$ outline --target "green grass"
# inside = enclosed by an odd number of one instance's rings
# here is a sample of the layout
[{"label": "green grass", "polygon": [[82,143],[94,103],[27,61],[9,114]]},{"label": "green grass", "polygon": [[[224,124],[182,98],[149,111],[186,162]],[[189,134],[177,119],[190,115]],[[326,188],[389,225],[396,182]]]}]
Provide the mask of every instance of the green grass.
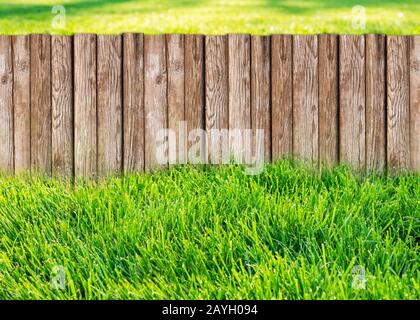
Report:
[{"label": "green grass", "polygon": [[[131,175],[124,178],[109,178],[95,183],[80,182],[76,185],[49,178],[4,177],[0,179],[0,299],[103,299],[107,298],[220,299],[420,299],[420,183],[420,175],[358,177],[345,168],[337,168],[331,171],[312,172],[302,166],[289,161],[267,166],[261,175],[247,177],[239,167],[206,168],[183,167],[146,175]],[[66,288],[53,290],[51,282],[55,265],[63,266],[66,273]],[[366,289],[352,288],[354,265],[366,269]]]},{"label": "green grass", "polygon": [[[7,34],[46,33],[120,33],[125,32],[162,33],[193,33],[214,34],[237,33],[265,34],[282,33],[301,33],[305,34],[320,33],[352,33],[420,34],[420,2],[416,0],[311,0],[300,1],[288,0],[166,0],[144,0],[140,1],[128,0],[65,0],[58,2],[66,7],[66,24],[64,28],[54,28],[51,23],[53,17],[52,6],[57,4],[57,1],[45,0],[2,0],[0,4],[0,33]],[[352,8],[356,5],[363,5],[366,9],[366,29],[360,30],[352,28]]]}]

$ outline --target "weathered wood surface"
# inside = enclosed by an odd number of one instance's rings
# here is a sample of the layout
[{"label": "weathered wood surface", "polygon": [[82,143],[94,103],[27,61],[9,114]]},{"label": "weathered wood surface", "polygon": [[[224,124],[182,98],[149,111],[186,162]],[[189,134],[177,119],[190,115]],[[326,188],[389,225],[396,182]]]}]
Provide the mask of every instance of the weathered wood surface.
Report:
[{"label": "weathered wood surface", "polygon": [[339,108],[340,112],[339,121],[339,126],[340,130],[339,135],[339,154],[340,162],[364,171],[366,157],[365,142],[366,138],[365,131],[366,128],[365,117],[365,40],[364,36],[348,35],[342,35],[339,40],[340,45],[339,50],[340,67],[339,72],[339,86],[340,90],[339,95]]},{"label": "weathered wood surface", "polygon": [[145,124],[144,115],[144,38],[142,34],[125,34],[123,37],[123,159],[123,164],[124,172],[140,172],[144,170],[144,136],[145,132],[144,128]]},{"label": "weathered wood surface", "polygon": [[338,163],[338,36],[334,35],[321,35],[318,37],[319,67],[319,128],[319,156],[321,164],[333,165]]},{"label": "weathered wood surface", "polygon": [[292,83],[292,35],[273,35],[271,46],[271,66],[272,110],[272,159],[277,160],[284,157],[288,157],[292,155],[292,144],[293,140],[292,136],[293,122]]},{"label": "weathered wood surface", "polygon": [[386,98],[385,59],[386,55],[385,48],[385,37],[381,35],[367,35],[366,38],[366,167],[368,172],[375,171],[383,171],[386,167],[386,131],[385,127],[386,119]]},{"label": "weathered wood surface", "polygon": [[319,110],[318,101],[318,44],[316,36],[294,36],[293,47],[293,154],[298,157],[313,162],[318,161],[318,123],[318,114]]},{"label": "weathered wood surface", "polygon": [[98,171],[99,175],[115,174],[122,171],[122,40],[120,36],[100,35],[97,41],[98,58],[97,73],[97,96],[97,125],[98,147],[97,151]]},{"label": "weathered wood surface", "polygon": [[53,175],[60,175],[69,176],[73,175],[73,160],[74,156],[73,151],[74,150],[73,143],[73,75],[72,38],[68,36],[52,36],[51,50],[52,90],[52,171]]},{"label": "weathered wood surface", "polygon": [[254,36],[239,34],[215,36],[171,34],[167,35],[128,34],[118,35],[77,34],[73,36],[48,35],[0,36],[0,171],[10,173],[30,171],[34,173],[82,177],[147,171],[176,164],[193,163],[221,164],[231,161],[249,164],[261,157],[267,162],[293,156],[324,166],[346,164],[362,172],[382,171],[420,170],[420,36],[350,35],[288,35]]},{"label": "weathered wood surface", "polygon": [[30,61],[31,65],[30,93],[31,109],[31,116],[30,120],[31,124],[31,171],[46,174],[51,174],[52,166],[52,114],[51,91],[51,36],[47,35],[31,35]]},{"label": "weathered wood surface", "polygon": [[173,131],[173,135],[168,136],[168,158],[169,164],[183,163],[187,163],[187,139],[185,105],[185,59],[184,54],[185,50],[184,35],[176,34],[171,35],[167,35],[167,51],[168,79],[168,128]]},{"label": "weathered wood surface", "polygon": [[410,39],[410,89],[409,87],[410,95],[410,134],[410,154],[411,164],[410,168],[420,173],[420,36],[412,36]]},{"label": "weathered wood surface", "polygon": [[410,78],[409,73],[409,38],[405,36],[388,36],[387,39],[387,162],[389,171],[397,171],[409,168],[410,157],[409,150],[410,152],[409,109],[409,82]]},{"label": "weathered wood surface", "polygon": [[231,154],[236,162],[242,163],[246,162],[250,162],[251,151],[251,147],[245,137],[245,130],[251,130],[251,112],[250,89],[250,35],[239,35],[235,34],[228,36],[228,74],[229,78],[228,82],[229,120],[230,137],[229,137]]},{"label": "weathered wood surface", "polygon": [[188,160],[193,163],[205,163],[207,158],[207,148],[206,135],[204,134],[205,124],[205,113],[204,106],[205,102],[204,89],[204,37],[200,35],[185,35],[185,118],[187,123],[188,143]]},{"label": "weathered wood surface", "polygon": [[30,36],[12,36],[13,52],[13,96],[14,118],[14,168],[16,173],[24,172],[30,170],[31,156],[31,148],[30,139],[31,139],[30,124],[31,109],[30,100]]},{"label": "weathered wood surface", "polygon": [[1,35],[0,38],[0,111],[0,165],[1,171],[8,173],[14,173],[14,160],[13,117],[13,68],[12,45],[11,37]]},{"label": "weathered wood surface", "polygon": [[87,34],[85,35],[75,35],[74,38],[74,144],[75,176],[86,177],[93,177],[97,175],[97,83],[96,74],[97,70],[96,61],[96,35]]},{"label": "weathered wood surface", "polygon": [[[252,154],[254,158],[267,162],[271,161],[271,106],[270,69],[270,37],[266,36],[256,36],[251,38],[251,125],[253,130],[252,143]],[[262,130],[262,139],[257,136],[257,130]]]},{"label": "weathered wood surface", "polygon": [[208,136],[208,143],[209,163],[216,164],[224,163],[229,160],[229,156],[228,152],[229,146],[229,137],[227,131],[229,127],[228,92],[228,71],[227,40],[227,36],[207,36],[205,44],[205,68],[206,100],[205,119],[206,129]]},{"label": "weathered wood surface", "polygon": [[164,35],[146,35],[144,38],[144,99],[145,111],[145,170],[150,171],[168,163],[168,138],[163,129],[167,128],[168,124],[167,113],[168,109],[167,98],[167,75],[166,52],[166,43]]}]

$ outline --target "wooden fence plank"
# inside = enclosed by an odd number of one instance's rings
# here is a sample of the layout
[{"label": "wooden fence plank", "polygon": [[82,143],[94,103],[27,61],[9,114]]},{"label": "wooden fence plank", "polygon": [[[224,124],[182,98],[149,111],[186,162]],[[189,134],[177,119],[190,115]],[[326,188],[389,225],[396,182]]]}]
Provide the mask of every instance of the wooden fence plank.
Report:
[{"label": "wooden fence plank", "polygon": [[144,87],[143,42],[143,34],[124,34],[123,39],[123,91],[123,114],[124,132],[123,153],[124,157],[123,162],[124,172],[144,171]]},{"label": "wooden fence plank", "polygon": [[288,35],[273,35],[271,42],[272,51],[271,56],[271,67],[272,107],[272,160],[274,161],[284,157],[292,156],[292,144],[293,140],[292,135],[293,118],[292,101],[292,36]]},{"label": "wooden fence plank", "polygon": [[375,171],[381,171],[385,169],[386,165],[386,132],[385,128],[386,118],[386,98],[385,94],[386,90],[385,71],[385,36],[379,35],[366,35],[366,167],[368,172]]},{"label": "wooden fence plank", "polygon": [[319,35],[318,39],[319,43],[318,47],[319,57],[319,130],[319,152],[320,162],[330,166],[338,163],[338,36],[334,35]]},{"label": "wooden fence plank", "polygon": [[411,170],[420,171],[420,101],[420,36],[412,36],[410,39],[410,105],[410,146]]},{"label": "wooden fence plank", "polygon": [[117,174],[122,172],[122,40],[121,36],[105,35],[99,35],[97,39],[97,53],[98,57],[97,61],[97,110],[98,150],[97,158],[99,175]]},{"label": "wooden fence plank", "polygon": [[[204,94],[204,37],[200,35],[185,35],[185,115],[187,123],[188,141],[188,160],[193,163],[206,163],[207,159],[207,155],[206,148],[207,144],[206,139],[206,135],[202,133],[195,135],[193,130],[203,130],[205,127],[205,116],[204,105],[205,101]],[[194,144],[197,148],[193,148]]]},{"label": "wooden fence plank", "polygon": [[229,125],[228,100],[228,75],[227,36],[207,36],[205,42],[205,59],[206,109],[206,129],[208,136],[208,150],[210,163],[215,164],[225,163],[229,160],[228,156],[229,144],[229,137],[228,133]]},{"label": "wooden fence plank", "polygon": [[340,100],[339,111],[339,147],[340,153],[339,155],[341,163],[346,163],[355,168],[362,170],[365,168],[365,80],[365,40],[364,36],[350,35],[342,35],[339,39],[339,58],[340,62],[339,75]]},{"label": "wooden fence plank", "polygon": [[75,175],[82,177],[97,176],[97,127],[96,70],[96,35],[90,34],[76,34],[74,37],[74,117],[75,124],[74,131],[74,143]]},{"label": "wooden fence plank", "polygon": [[31,127],[31,171],[47,174],[51,174],[52,144],[52,128],[51,81],[51,36],[47,35],[31,35]]},{"label": "wooden fence plank", "polygon": [[[228,36],[229,70],[229,78],[228,82],[229,94],[229,119],[230,141],[230,147],[231,153],[234,157],[235,161],[241,163],[250,162],[251,146],[246,144],[244,140],[245,130],[251,130],[251,113],[250,90],[250,35],[232,34]],[[241,136],[235,134],[239,129]]]},{"label": "wooden fence plank", "polygon": [[167,77],[166,54],[165,35],[146,35],[144,38],[144,45],[145,93],[145,170],[150,171],[168,162],[168,140],[166,136],[158,135],[162,133],[161,129],[167,128]]},{"label": "wooden fence plank", "polygon": [[0,87],[0,172],[10,173],[14,173],[14,160],[13,129],[13,69],[12,46],[11,37],[9,36],[0,35],[0,80],[1,78]]},{"label": "wooden fence plank", "polygon": [[318,65],[318,45],[316,36],[300,36],[294,36],[293,47],[293,153],[303,159],[314,161],[318,161]]},{"label": "wooden fence plank", "polygon": [[[270,82],[270,59],[271,55],[270,38],[269,36],[253,36],[251,39],[251,123],[253,130],[253,135],[252,139],[253,143],[253,156],[266,162],[271,161],[271,102],[270,98],[271,94]],[[258,129],[263,129],[264,137],[262,141],[258,141],[256,130]]]},{"label": "wooden fence plank", "polygon": [[404,36],[387,36],[387,116],[387,143],[388,157],[387,162],[389,171],[394,171],[409,168],[410,155],[409,154],[409,146],[410,142],[409,135],[409,50],[409,38]]},{"label": "wooden fence plank", "polygon": [[30,153],[31,155],[30,141],[31,137],[30,132],[30,36],[12,36],[13,48],[13,93],[14,115],[14,155],[15,173],[18,173],[30,170]]},{"label": "wooden fence plank", "polygon": [[72,38],[68,36],[52,36],[51,46],[52,90],[52,171],[53,175],[62,175],[70,177],[73,176],[73,82]]},{"label": "wooden fence plank", "polygon": [[182,129],[185,125],[185,93],[184,89],[185,77],[185,71],[184,52],[185,48],[184,43],[184,36],[179,34],[174,34],[172,35],[167,35],[168,77],[168,128],[174,132],[174,136],[170,136],[168,140],[169,150],[174,152],[169,152],[169,156],[168,160],[170,164],[181,163],[187,163],[187,136],[186,131]]}]

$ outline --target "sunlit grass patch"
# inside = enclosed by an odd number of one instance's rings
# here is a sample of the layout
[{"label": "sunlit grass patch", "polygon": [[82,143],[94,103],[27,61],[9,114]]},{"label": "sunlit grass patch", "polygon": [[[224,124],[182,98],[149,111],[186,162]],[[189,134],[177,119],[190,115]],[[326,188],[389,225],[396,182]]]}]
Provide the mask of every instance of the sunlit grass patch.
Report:
[{"label": "sunlit grass patch", "polygon": [[[331,0],[284,1],[270,0],[163,0],[143,0],[139,1],[129,0],[65,0],[58,3],[65,8],[65,24],[61,27],[53,22],[60,10],[52,12],[53,7],[57,5],[57,1],[45,0],[5,0],[0,3],[0,33],[7,34],[38,33],[105,33],[140,32],[149,34],[164,33],[191,33],[214,34],[237,33],[266,34],[281,33],[304,34],[327,33],[352,33],[420,34],[420,2],[415,0],[361,0],[345,0],[341,1]],[[354,6],[363,6],[366,20],[365,28],[354,27],[353,21],[359,21],[358,10],[353,11]]]},{"label": "sunlit grass patch", "polygon": [[[136,298],[187,299],[334,299],[418,299],[420,295],[419,249],[420,225],[420,177],[416,175],[360,177],[343,168],[318,172],[288,161],[268,166],[261,175],[247,176],[241,167],[179,167],[149,175],[130,175],[123,178],[114,177],[95,182],[80,182],[76,185],[50,178],[4,177],[0,179],[0,299],[74,299]],[[58,269],[66,273],[63,287],[54,287]],[[358,287],[355,269],[364,271],[364,288]]]}]

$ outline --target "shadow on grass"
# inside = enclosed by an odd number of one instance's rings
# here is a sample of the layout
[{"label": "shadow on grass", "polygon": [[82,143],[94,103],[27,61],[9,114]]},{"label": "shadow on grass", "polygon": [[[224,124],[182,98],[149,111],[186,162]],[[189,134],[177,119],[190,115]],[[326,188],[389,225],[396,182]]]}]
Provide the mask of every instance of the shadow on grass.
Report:
[{"label": "shadow on grass", "polygon": [[[131,13],[135,13],[137,11],[141,13],[155,12],[164,11],[171,8],[193,7],[201,4],[202,0],[185,0],[179,1],[161,0],[157,2],[149,0],[91,0],[89,1],[77,1],[64,4],[66,10],[66,14],[73,15],[84,13],[90,10],[101,9],[108,9],[115,5],[132,4]],[[15,17],[22,18],[37,18],[37,16],[50,15],[54,5],[25,3],[16,4],[14,3],[4,3],[0,5],[0,18],[11,18]],[[113,8],[113,12],[118,11],[118,8]]]},{"label": "shadow on grass", "polygon": [[404,5],[418,5],[418,0],[339,0],[341,1],[333,0],[312,0],[294,1],[272,0],[265,0],[265,7],[278,10],[284,13],[293,15],[308,14],[315,13],[320,10],[349,9],[355,6],[360,5],[369,8],[378,8],[391,7],[400,8]]}]

